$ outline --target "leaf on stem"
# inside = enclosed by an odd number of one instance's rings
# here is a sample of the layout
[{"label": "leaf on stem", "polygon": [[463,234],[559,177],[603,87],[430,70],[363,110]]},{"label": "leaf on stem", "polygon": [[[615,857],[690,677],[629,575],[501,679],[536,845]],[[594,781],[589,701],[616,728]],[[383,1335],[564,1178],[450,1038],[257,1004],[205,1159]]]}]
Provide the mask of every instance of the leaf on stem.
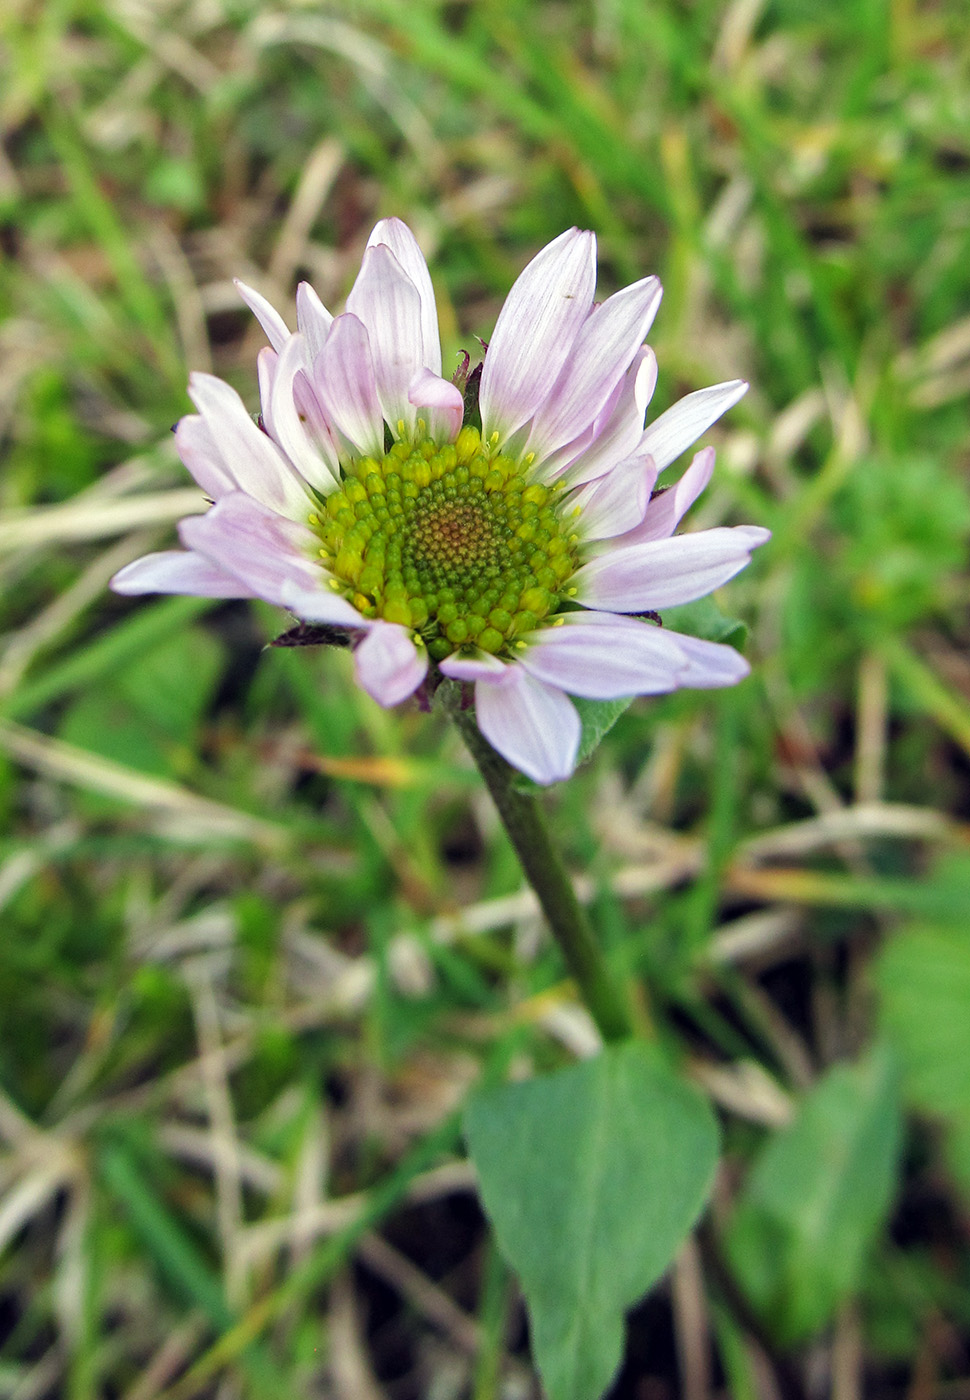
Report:
[{"label": "leaf on stem", "polygon": [[610,1047],[589,1061],[535,1080],[487,1089],[474,1096],[465,1118],[466,1137],[479,1177],[482,1198],[501,1249],[519,1275],[529,1310],[534,1355],[550,1400],[596,1400],[607,1387],[623,1356],[624,1314],[661,1276],[702,1208],[712,1181],[718,1150],[717,1124],[707,1103],[642,1044],[629,1042]]}]

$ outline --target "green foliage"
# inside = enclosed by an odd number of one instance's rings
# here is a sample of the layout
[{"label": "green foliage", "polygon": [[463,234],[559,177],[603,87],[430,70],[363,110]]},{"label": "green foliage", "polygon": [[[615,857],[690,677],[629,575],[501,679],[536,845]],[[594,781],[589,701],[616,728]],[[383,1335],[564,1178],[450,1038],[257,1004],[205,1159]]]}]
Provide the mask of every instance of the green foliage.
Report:
[{"label": "green foliage", "polygon": [[[127,557],[175,543],[165,508],[146,526],[138,499],[186,485],[169,428],[188,409],[187,371],[213,368],[255,408],[257,333],[229,280],[241,275],[282,306],[304,276],[339,310],[376,217],[406,217],[431,255],[448,374],[491,328],[510,282],[539,247],[572,223],[597,230],[601,296],[654,271],[666,292],[650,337],[661,369],[650,417],[697,387],[743,373],[752,392],[701,440],[719,448],[716,475],[685,528],[754,521],[775,537],[719,598],[664,611],[664,626],[744,647],[756,674],[732,693],[682,692],[634,704],[580,702],[586,767],[543,799],[614,968],[671,1060],[689,1058],[724,1114],[730,1260],[790,1367],[826,1364],[832,1308],[846,1304],[863,1319],[865,1389],[920,1388],[926,1373],[901,1376],[919,1348],[944,1387],[957,1381],[944,1338],[968,1327],[970,1258],[947,1182],[970,1192],[966,865],[937,860],[962,842],[968,796],[966,388],[969,293],[966,4],[776,4],[383,0],[268,9],[252,0],[163,8],[73,2],[0,7],[0,360],[0,1299],[0,1391],[127,1395],[177,1353],[164,1393],[317,1394],[340,1344],[340,1286],[363,1230],[381,1232],[480,1323],[480,1357],[360,1267],[365,1344],[380,1387],[399,1387],[403,1338],[427,1383],[489,1399],[524,1382],[503,1330],[517,1287],[474,1224],[455,1258],[437,1258],[461,1165],[409,1184],[459,1149],[451,1113],[480,1073],[561,1071],[566,1047],[582,1047],[559,958],[524,912],[521,874],[440,716],[379,710],[352,683],[352,656],[329,649],[262,652],[288,619],[263,605],[108,597],[105,580]],[[748,1330],[705,1260],[702,1283],[731,1400],[755,1394]],[[893,1091],[867,1050],[877,1032],[872,987],[917,1126],[896,1179],[903,1231],[883,1227],[892,1171]],[[629,1268],[625,1299],[648,1286],[690,1216],[685,1203]],[[674,1345],[633,1318],[629,1369],[663,1369]],[[615,1365],[623,1300],[614,1295],[588,1355],[603,1379]],[[335,1234],[302,1234],[295,1222],[356,1205],[365,1213]],[[805,1067],[861,1055],[799,1100]],[[234,823],[235,840],[211,840],[200,797]],[[686,1110],[670,1142],[706,1116],[686,1089]],[[661,1171],[664,1134],[631,1170]],[[546,1093],[541,1080],[502,1091],[515,1104]],[[684,1387],[672,1368],[630,1386]],[[275,1364],[268,1380],[251,1366],[254,1342]],[[139,1144],[103,1123],[138,1124]],[[771,1126],[794,1098],[793,1128]],[[114,796],[97,796],[107,758]]]},{"label": "green foliage", "polygon": [[885,1218],[894,1192],[900,1137],[897,1074],[892,1056],[878,1049],[856,1065],[835,1067],[806,1095],[792,1124],[770,1140],[756,1159],[730,1223],[726,1241],[730,1261],[748,1295],[780,1342],[787,1345],[812,1335],[831,1319],[839,1305],[858,1288],[867,1252]]},{"label": "green foliage", "polygon": [[166,640],[99,685],[98,690],[87,690],[68,708],[58,732],[67,741],[136,769],[163,775],[181,767],[206,705],[210,700],[223,663],[222,647],[212,635],[198,628],[189,628]]},{"label": "green foliage", "polygon": [[531,1081],[484,1090],[473,1097],[464,1120],[469,1149],[478,1174],[482,1198],[504,1253],[518,1274],[529,1306],[534,1351],[550,1400],[595,1400],[607,1386],[623,1355],[623,1314],[663,1273],[703,1205],[712,1182],[717,1152],[717,1126],[706,1103],[640,1044],[608,1048],[585,1063]]},{"label": "green foliage", "polygon": [[[883,949],[875,968],[884,1026],[901,1056],[907,1099],[917,1108],[944,1121],[949,1165],[965,1193],[970,1193],[970,940],[965,922],[951,927],[918,926],[899,932]],[[967,879],[967,861],[961,860],[953,873]]]}]

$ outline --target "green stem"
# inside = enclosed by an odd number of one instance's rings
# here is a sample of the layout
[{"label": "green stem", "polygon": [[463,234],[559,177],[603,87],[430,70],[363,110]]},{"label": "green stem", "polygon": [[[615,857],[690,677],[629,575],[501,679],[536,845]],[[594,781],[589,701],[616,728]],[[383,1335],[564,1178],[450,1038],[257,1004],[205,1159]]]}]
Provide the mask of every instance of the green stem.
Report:
[{"label": "green stem", "polygon": [[635,1034],[629,1007],[612,978],[605,959],[576,895],[559,853],[553,845],[537,798],[515,786],[519,774],[494,750],[481,733],[470,710],[462,709],[460,691],[449,686],[449,693],[442,697],[481,773],[528,880],[535,893],[584,1002],[606,1043],[621,1040]]}]

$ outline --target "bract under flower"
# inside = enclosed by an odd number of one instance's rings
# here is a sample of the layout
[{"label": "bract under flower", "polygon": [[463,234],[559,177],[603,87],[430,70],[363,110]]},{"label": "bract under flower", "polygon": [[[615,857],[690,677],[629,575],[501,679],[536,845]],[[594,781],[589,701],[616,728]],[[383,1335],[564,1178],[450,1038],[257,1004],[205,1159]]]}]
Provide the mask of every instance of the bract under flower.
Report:
[{"label": "bract under flower", "polygon": [[731,648],[670,632],[633,615],[696,599],[736,574],[769,533],[750,526],[672,535],[682,516],[710,478],[714,451],[700,451],[675,488],[652,495],[657,476],[746,391],[741,380],[692,393],[644,428],[645,413],[656,381],[656,360],[643,341],[659,305],[660,283],[647,277],[594,307],[595,238],[570,229],[539,253],[516,281],[498,318],[480,376],[481,430],[462,424],[463,394],[443,376],[432,282],[417,242],[403,222],[390,218],[375,226],[344,313],[333,317],[306,283],[298,288],[296,333],[257,291],[239,286],[271,343],[258,360],[262,419],[257,427],[232,389],[210,375],[193,375],[190,390],[199,414],[182,419],[175,436],[184,463],[214,503],[206,515],[182,522],[183,550],[150,555],[125,567],[112,582],[119,593],[180,592],[217,597],[264,597],[308,621],[344,628],[355,641],[357,680],[379,703],[393,706],[443,675],[473,685],[477,720],[486,737],[512,764],[541,784],[567,777],[576,765],[581,723],[568,695],[602,699],[733,684],[747,674],[747,663]]}]

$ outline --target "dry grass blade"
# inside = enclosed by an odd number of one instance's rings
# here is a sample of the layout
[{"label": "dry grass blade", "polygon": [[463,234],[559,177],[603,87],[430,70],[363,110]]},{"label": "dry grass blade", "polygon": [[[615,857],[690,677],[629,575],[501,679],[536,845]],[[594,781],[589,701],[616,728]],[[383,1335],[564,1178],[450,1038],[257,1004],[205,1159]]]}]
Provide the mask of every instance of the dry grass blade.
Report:
[{"label": "dry grass blade", "polygon": [[107,537],[150,526],[171,523],[185,516],[204,512],[209,505],[200,490],[186,488],[137,495],[118,499],[79,497],[68,503],[0,513],[0,553],[44,545],[48,546]]},{"label": "dry grass blade", "polygon": [[285,829],[250,815],[194,795],[172,782],[139,774],[122,765],[9,721],[0,721],[0,748],[11,758],[54,779],[114,797],[150,814],[174,840],[209,843],[214,837],[250,842],[264,849],[277,852],[286,847],[289,839]]}]

